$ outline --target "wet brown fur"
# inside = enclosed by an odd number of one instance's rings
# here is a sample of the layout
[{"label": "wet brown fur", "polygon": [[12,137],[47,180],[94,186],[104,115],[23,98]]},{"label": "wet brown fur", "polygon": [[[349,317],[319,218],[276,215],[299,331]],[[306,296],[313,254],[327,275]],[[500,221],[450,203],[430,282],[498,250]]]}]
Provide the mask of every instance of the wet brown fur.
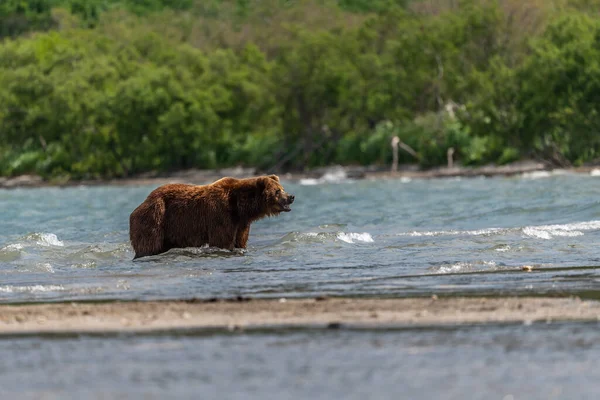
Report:
[{"label": "wet brown fur", "polygon": [[206,245],[225,249],[246,248],[251,223],[264,217],[277,215],[285,210],[285,205],[290,205],[294,198],[285,192],[276,174],[254,178],[240,179],[226,177],[207,185],[167,184],[159,187],[150,193],[143,203],[138,206],[130,215],[130,240],[135,252],[135,258],[163,253],[172,248],[199,247]]}]

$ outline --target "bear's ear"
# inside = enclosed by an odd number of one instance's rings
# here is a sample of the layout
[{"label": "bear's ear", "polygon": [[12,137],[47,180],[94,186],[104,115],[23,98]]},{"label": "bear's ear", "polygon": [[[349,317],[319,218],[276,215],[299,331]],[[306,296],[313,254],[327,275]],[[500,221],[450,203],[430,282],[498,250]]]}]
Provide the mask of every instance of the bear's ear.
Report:
[{"label": "bear's ear", "polygon": [[280,181],[278,176],[273,174],[274,175],[269,175],[268,178],[272,179],[279,183]]},{"label": "bear's ear", "polygon": [[269,178],[267,177],[262,177],[256,180],[256,182],[257,188],[259,192],[263,192],[266,188],[268,183]]}]

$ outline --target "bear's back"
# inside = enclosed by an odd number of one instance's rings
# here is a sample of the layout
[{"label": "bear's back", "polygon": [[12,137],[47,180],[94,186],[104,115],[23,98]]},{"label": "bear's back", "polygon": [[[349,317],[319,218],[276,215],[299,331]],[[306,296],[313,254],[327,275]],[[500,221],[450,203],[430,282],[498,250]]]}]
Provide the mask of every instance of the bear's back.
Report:
[{"label": "bear's back", "polygon": [[219,230],[222,225],[226,224],[230,214],[228,196],[223,189],[209,185],[169,184],[157,189],[150,195],[165,202],[165,210],[164,227],[166,240],[181,247],[196,247],[208,241],[213,233]]}]

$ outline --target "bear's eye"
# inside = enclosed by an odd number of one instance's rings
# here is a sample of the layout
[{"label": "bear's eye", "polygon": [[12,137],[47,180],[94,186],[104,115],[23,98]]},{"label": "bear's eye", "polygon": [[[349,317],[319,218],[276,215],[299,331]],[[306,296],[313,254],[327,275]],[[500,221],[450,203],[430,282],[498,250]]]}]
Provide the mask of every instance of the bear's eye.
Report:
[{"label": "bear's eye", "polygon": [[277,189],[275,193],[276,195],[280,195],[281,191],[280,189]]}]

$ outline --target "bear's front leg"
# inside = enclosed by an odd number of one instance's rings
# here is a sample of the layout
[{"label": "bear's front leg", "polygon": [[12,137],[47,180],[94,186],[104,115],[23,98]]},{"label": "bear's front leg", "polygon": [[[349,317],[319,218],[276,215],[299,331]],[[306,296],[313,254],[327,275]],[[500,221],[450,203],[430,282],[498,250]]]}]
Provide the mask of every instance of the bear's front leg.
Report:
[{"label": "bear's front leg", "polygon": [[246,248],[250,230],[250,225],[251,224],[247,223],[239,226],[236,234],[235,247],[244,249]]},{"label": "bear's front leg", "polygon": [[224,249],[231,250],[235,249],[237,228],[234,224],[223,222],[219,229],[214,232],[211,232],[209,236],[209,246]]}]

